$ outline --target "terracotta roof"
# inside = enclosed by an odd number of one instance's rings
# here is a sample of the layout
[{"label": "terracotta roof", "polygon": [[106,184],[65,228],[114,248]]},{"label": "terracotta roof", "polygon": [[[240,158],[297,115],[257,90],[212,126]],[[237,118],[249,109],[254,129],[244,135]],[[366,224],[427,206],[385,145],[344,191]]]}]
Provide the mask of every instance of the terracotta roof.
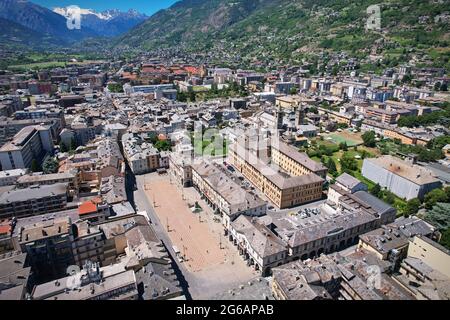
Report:
[{"label": "terracotta roof", "polygon": [[0,225],[0,234],[9,234],[11,230],[11,227],[8,225]]},{"label": "terracotta roof", "polygon": [[91,200],[90,200],[83,203],[78,207],[79,215],[83,215],[91,213],[97,212],[97,205]]},{"label": "terracotta roof", "polygon": [[195,67],[190,66],[187,66],[183,68],[188,72],[192,74],[197,74],[199,73],[199,69]]}]

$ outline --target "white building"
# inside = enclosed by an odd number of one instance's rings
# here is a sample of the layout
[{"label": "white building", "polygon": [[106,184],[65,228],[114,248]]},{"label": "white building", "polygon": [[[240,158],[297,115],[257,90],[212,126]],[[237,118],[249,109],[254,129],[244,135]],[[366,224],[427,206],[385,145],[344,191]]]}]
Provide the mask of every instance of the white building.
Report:
[{"label": "white building", "polygon": [[362,170],[362,175],[368,179],[386,188],[401,198],[408,200],[415,198],[419,198],[423,199],[424,195],[433,189],[441,187],[442,183],[437,179],[431,171],[419,166],[402,160],[389,155],[386,155],[378,158],[364,159]]},{"label": "white building", "polygon": [[11,185],[15,185],[19,177],[26,175],[27,171],[28,170],[22,169],[12,169],[14,170],[10,170],[0,171],[0,187]]},{"label": "white building", "polygon": [[40,124],[35,126],[29,126],[24,128],[15,135],[12,141],[4,145],[0,149],[0,162],[3,170],[8,170],[22,168],[30,168],[33,160],[37,160],[40,164],[46,153],[53,153],[54,146],[50,127],[41,126]]}]

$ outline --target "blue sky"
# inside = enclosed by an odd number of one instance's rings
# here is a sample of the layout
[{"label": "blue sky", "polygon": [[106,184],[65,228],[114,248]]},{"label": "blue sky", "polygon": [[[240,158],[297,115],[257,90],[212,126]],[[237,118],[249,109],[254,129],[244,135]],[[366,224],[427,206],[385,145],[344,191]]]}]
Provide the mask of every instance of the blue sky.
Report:
[{"label": "blue sky", "polygon": [[77,5],[82,8],[93,9],[97,11],[101,11],[109,9],[118,9],[122,11],[127,11],[130,9],[134,9],[145,14],[150,15],[160,10],[168,7],[178,0],[30,0],[30,1],[40,5],[51,9],[55,7],[63,7],[71,5]]}]

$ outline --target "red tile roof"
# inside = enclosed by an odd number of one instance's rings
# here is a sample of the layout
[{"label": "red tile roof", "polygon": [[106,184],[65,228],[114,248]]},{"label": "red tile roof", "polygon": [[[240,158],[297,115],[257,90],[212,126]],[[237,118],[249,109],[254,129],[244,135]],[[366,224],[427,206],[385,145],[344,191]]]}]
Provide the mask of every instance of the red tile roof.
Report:
[{"label": "red tile roof", "polygon": [[79,215],[83,215],[97,212],[97,205],[91,200],[89,200],[79,205],[78,209]]},{"label": "red tile roof", "polygon": [[195,67],[190,66],[186,66],[184,69],[188,72],[192,74],[199,74],[199,69]]},{"label": "red tile roof", "polygon": [[10,225],[0,225],[0,234],[9,234],[11,230],[11,229]]}]

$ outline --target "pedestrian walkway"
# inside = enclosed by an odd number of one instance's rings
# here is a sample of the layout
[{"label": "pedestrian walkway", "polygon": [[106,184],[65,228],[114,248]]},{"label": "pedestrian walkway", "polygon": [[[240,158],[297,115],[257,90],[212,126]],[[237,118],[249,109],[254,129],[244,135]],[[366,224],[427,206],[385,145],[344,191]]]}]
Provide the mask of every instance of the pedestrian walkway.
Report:
[{"label": "pedestrian walkway", "polygon": [[166,230],[173,244],[179,248],[181,255],[187,260],[183,263],[191,272],[197,272],[214,265],[224,263],[225,259],[225,254],[224,249],[220,249],[220,240],[217,234],[213,234],[210,230],[206,217],[200,222],[198,217],[199,213],[194,213],[189,209],[187,200],[183,200],[181,193],[175,185],[171,184],[168,179],[151,179],[146,182],[146,194],[149,199],[150,203],[155,204],[155,211],[158,216],[159,220]]}]

